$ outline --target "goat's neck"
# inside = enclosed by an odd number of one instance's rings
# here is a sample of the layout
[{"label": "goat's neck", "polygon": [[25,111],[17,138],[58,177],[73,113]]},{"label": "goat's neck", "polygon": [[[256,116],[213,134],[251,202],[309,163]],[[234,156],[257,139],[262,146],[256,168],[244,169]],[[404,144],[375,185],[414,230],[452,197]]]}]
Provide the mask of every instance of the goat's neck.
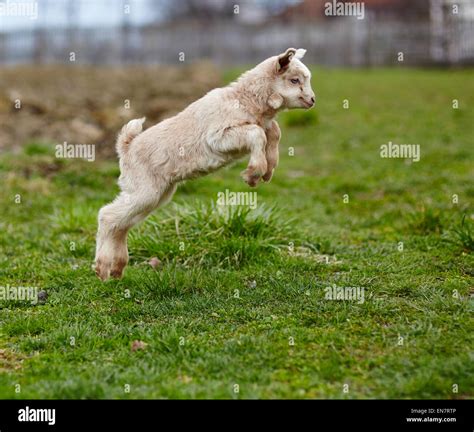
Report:
[{"label": "goat's neck", "polygon": [[238,84],[235,88],[239,95],[239,101],[244,108],[252,115],[255,116],[258,122],[264,123],[274,118],[278,111],[270,107],[268,103],[268,100],[272,92],[270,88],[265,81],[261,81],[257,79],[249,79],[238,83]]}]

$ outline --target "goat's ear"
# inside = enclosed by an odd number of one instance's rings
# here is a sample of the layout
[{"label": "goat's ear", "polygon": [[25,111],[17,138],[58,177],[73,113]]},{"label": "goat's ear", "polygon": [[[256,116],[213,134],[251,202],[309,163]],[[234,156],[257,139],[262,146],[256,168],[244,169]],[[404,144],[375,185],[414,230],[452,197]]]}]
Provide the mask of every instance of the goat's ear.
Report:
[{"label": "goat's ear", "polygon": [[298,49],[297,51],[296,49],[295,57],[296,59],[301,60],[305,55],[307,51],[306,49]]},{"label": "goat's ear", "polygon": [[296,54],[297,50],[293,48],[288,48],[285,52],[285,53],[280,54],[277,59],[277,71],[281,72],[287,68],[293,57]]},{"label": "goat's ear", "polygon": [[270,107],[276,110],[278,110],[282,106],[284,101],[282,96],[281,95],[277,93],[274,93],[270,95],[267,102]]}]

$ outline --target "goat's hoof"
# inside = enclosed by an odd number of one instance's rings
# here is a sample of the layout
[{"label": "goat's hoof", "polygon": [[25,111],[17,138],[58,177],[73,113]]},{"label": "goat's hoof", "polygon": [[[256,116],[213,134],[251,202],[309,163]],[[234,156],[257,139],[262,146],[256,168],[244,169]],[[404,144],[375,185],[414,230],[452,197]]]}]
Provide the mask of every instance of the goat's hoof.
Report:
[{"label": "goat's hoof", "polygon": [[124,269],[127,264],[127,260],[115,260],[113,264],[110,272],[110,276],[113,278],[118,279],[122,278],[123,272]]},{"label": "goat's hoof", "polygon": [[255,187],[257,186],[259,181],[259,177],[256,177],[252,178],[248,180],[246,180],[246,183],[251,187]]},{"label": "goat's hoof", "polygon": [[256,187],[258,184],[260,177],[261,176],[250,176],[246,178],[244,176],[244,181],[251,187]]},{"label": "goat's hoof", "polygon": [[241,173],[242,177],[247,184],[252,187],[256,187],[259,181],[263,174],[263,172],[253,167],[249,167],[244,171]]},{"label": "goat's hoof", "polygon": [[272,178],[274,170],[275,169],[271,169],[271,170],[266,172],[263,176],[262,179],[263,181],[269,183]]},{"label": "goat's hoof", "polygon": [[103,281],[105,281],[110,278],[111,268],[111,262],[106,260],[101,259],[97,259],[96,261],[95,272],[98,277]]}]

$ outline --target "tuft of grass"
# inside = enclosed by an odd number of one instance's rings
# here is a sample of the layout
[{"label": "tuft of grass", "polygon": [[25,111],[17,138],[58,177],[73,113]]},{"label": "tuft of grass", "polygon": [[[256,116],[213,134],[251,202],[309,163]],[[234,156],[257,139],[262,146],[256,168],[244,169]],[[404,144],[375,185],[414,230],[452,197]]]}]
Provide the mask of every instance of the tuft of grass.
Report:
[{"label": "tuft of grass", "polygon": [[450,232],[450,237],[445,240],[449,242],[459,246],[466,252],[471,253],[474,251],[474,222],[464,214],[461,220]]},{"label": "tuft of grass", "polygon": [[189,266],[194,265],[205,265],[222,267],[243,266],[250,263],[263,263],[271,259],[275,259],[280,252],[288,249],[289,245],[305,242],[304,236],[297,233],[295,220],[286,216],[274,206],[261,205],[253,210],[248,207],[236,206],[220,206],[213,203],[207,205],[198,202],[193,205],[174,205],[171,210],[165,209],[161,217],[153,216],[142,229],[132,232],[130,243],[136,259],[145,259],[153,254],[163,260],[185,263]]},{"label": "tuft of grass", "polygon": [[424,206],[421,210],[411,214],[409,217],[409,226],[412,232],[418,234],[424,235],[432,233],[438,234],[442,233],[443,229],[443,218],[441,213],[439,210],[430,208],[424,208]]}]

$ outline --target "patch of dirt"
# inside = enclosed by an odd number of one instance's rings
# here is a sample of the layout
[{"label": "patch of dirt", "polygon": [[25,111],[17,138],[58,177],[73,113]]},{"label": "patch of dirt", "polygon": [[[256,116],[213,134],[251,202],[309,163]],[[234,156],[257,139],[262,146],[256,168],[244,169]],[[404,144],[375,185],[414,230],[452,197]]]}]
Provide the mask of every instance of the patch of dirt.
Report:
[{"label": "patch of dirt", "polygon": [[22,367],[23,357],[20,356],[9,350],[5,349],[0,349],[0,372],[5,372],[19,369]]},{"label": "patch of dirt", "polygon": [[41,141],[61,144],[65,141],[71,144],[96,144],[96,154],[103,156],[113,156],[116,136],[123,125],[130,119],[146,116],[145,128],[175,114],[210,90],[221,85],[218,71],[207,62],[183,67],[153,66],[148,67],[136,66],[121,68],[53,65],[49,66],[22,66],[0,69],[0,151],[16,149],[28,143]]}]

